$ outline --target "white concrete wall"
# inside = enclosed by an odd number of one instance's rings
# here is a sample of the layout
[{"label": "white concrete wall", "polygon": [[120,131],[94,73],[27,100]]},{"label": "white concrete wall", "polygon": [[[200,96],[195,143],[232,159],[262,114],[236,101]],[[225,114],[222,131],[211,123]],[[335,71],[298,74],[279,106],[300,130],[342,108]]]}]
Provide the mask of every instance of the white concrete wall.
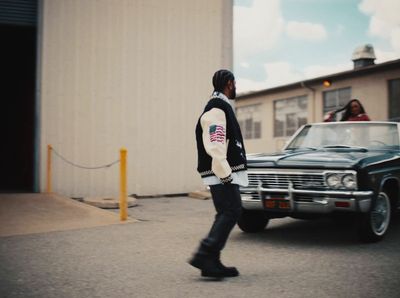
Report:
[{"label": "white concrete wall", "polygon": [[[201,187],[201,181],[196,172],[196,152],[194,130],[197,119],[212,90],[211,78],[214,71],[221,67],[232,68],[232,0],[84,0],[42,0],[41,72],[39,96],[41,108],[41,190],[45,189],[46,165],[46,145],[51,144],[60,154],[80,165],[95,166],[109,163],[119,158],[119,147],[126,147],[128,151],[128,192],[142,195],[187,192]],[[53,190],[64,195],[79,197],[86,196],[118,196],[118,166],[100,170],[85,170],[74,168],[54,156],[53,173]]]}]

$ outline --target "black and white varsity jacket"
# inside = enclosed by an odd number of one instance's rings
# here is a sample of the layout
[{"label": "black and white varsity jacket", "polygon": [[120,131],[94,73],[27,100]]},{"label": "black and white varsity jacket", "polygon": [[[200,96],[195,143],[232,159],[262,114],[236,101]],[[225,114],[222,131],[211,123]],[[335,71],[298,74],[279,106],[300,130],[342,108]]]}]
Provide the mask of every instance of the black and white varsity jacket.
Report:
[{"label": "black and white varsity jacket", "polygon": [[198,121],[196,128],[196,136],[198,156],[198,165],[197,169],[203,180],[207,177],[214,176],[218,177],[222,183],[229,182],[232,180],[231,174],[247,170],[246,155],[241,131],[234,112],[226,97],[222,94],[210,99]]}]

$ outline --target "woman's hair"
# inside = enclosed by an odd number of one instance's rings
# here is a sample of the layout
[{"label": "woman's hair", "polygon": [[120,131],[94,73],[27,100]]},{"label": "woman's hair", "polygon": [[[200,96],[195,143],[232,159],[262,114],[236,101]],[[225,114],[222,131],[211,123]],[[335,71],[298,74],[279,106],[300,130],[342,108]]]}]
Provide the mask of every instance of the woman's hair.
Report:
[{"label": "woman's hair", "polygon": [[231,71],[224,69],[223,69],[216,71],[212,79],[212,82],[214,87],[214,91],[223,92],[224,87],[226,86],[229,80],[235,80],[233,73]]},{"label": "woman's hair", "polygon": [[360,108],[360,112],[363,114],[365,114],[365,110],[363,106],[359,100],[357,99],[351,99],[344,107],[340,109],[335,111],[335,113],[339,112],[343,110],[344,110],[344,112],[342,116],[340,121],[347,121],[348,119],[352,114],[351,110],[351,106],[352,102],[356,102],[359,104]]}]

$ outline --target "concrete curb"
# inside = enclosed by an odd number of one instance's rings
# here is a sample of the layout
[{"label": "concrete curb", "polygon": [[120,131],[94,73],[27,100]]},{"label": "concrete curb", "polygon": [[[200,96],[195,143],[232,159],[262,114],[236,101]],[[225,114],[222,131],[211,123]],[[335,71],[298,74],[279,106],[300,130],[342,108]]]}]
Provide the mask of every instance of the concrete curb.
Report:
[{"label": "concrete curb", "polygon": [[137,220],[128,217],[127,221],[121,221],[118,214],[80,202],[76,200],[55,194],[39,193],[23,193],[19,194],[0,194],[0,238],[10,236],[43,233],[81,229],[118,224],[125,224],[138,222]]},{"label": "concrete curb", "polygon": [[211,199],[211,193],[208,191],[193,191],[188,194],[189,197],[197,199],[206,200]]},{"label": "concrete curb", "polygon": [[[118,209],[119,207],[119,199],[114,198],[110,197],[92,197],[90,198],[83,198],[83,202],[90,205],[100,208],[105,209]],[[128,208],[132,207],[137,206],[137,199],[132,197],[128,197],[127,200],[127,206]]]}]

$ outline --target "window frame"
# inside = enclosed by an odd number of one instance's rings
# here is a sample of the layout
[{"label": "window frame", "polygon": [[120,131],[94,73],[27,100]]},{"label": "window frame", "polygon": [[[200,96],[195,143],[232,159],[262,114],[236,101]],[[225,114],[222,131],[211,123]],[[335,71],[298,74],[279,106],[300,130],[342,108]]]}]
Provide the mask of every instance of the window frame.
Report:
[{"label": "window frame", "polygon": [[[279,99],[273,101],[273,137],[275,138],[284,137],[288,137],[292,136],[295,131],[304,123],[298,124],[304,121],[299,121],[299,119],[303,119],[305,117],[298,117],[299,113],[305,113],[306,117],[306,124],[308,121],[308,106],[309,98],[307,94],[302,94],[304,95],[300,95],[292,97]],[[277,114],[278,116],[277,109],[277,104],[281,102],[287,102],[292,101],[296,101],[296,106],[299,108],[295,111],[287,111],[286,113],[282,113],[282,118],[283,116],[285,120],[281,122],[283,123],[281,128],[280,126],[278,131],[278,123]],[[298,116],[293,119],[295,124],[288,127],[288,116],[293,115]]]},{"label": "window frame", "polygon": [[[262,103],[253,104],[237,107],[236,108],[236,116],[240,127],[242,132],[243,138],[247,140],[257,139],[261,139],[262,135],[262,110],[261,112]],[[241,119],[240,116],[241,113],[247,113],[251,114],[251,117]],[[260,113],[255,118],[254,113]],[[250,111],[246,111],[247,108]],[[243,109],[243,112],[239,111]],[[249,128],[249,122],[251,127]]]},{"label": "window frame", "polygon": [[[344,87],[335,89],[327,90],[322,92],[322,112],[324,116],[328,112],[336,110],[342,107],[349,102],[352,98],[352,88],[353,87],[349,86],[348,87]],[[332,93],[336,93],[335,96],[336,103],[334,107],[326,107],[327,95]],[[349,95],[347,99],[343,102],[341,104],[340,99],[340,92],[345,90],[349,90]],[[341,117],[341,113],[340,113],[336,115],[337,119]]]}]

